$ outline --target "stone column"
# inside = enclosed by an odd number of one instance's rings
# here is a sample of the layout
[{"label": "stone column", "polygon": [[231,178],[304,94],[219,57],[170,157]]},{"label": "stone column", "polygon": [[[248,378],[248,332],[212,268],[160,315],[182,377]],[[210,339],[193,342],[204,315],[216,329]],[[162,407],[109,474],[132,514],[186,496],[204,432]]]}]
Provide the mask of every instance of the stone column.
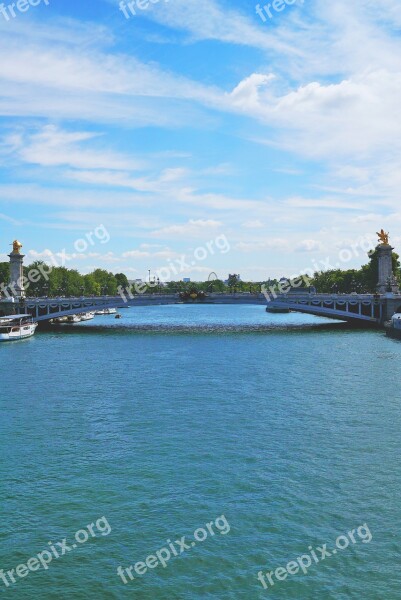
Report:
[{"label": "stone column", "polygon": [[392,252],[394,249],[388,244],[381,244],[376,247],[378,254],[378,268],[379,278],[377,286],[377,291],[382,294],[386,293],[389,283],[393,281],[394,277],[392,267]]},{"label": "stone column", "polygon": [[23,263],[24,255],[20,254],[19,250],[17,251],[14,242],[14,250],[8,255],[10,259],[10,282],[11,294],[15,299],[25,298],[24,282],[23,277]]}]

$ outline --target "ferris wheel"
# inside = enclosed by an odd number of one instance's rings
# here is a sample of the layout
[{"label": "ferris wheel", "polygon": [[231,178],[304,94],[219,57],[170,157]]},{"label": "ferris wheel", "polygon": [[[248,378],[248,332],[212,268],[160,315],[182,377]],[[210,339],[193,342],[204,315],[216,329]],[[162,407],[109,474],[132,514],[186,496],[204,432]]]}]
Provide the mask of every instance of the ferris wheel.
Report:
[{"label": "ferris wheel", "polygon": [[213,291],[213,282],[220,280],[215,272],[211,272],[208,277],[208,280],[207,280],[209,284],[208,287],[208,292]]}]

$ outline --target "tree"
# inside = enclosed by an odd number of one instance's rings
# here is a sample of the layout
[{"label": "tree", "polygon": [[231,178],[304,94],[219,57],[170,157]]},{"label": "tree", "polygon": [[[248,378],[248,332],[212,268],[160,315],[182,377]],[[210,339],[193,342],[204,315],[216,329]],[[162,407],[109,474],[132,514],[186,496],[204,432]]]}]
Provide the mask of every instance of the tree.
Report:
[{"label": "tree", "polygon": [[5,284],[3,285],[8,285],[10,276],[9,263],[7,262],[0,262],[0,285]]},{"label": "tree", "polygon": [[94,274],[88,274],[83,277],[84,283],[83,283],[85,290],[85,294],[88,295],[100,295],[101,293],[101,287],[100,283],[97,282],[93,275]]},{"label": "tree", "polygon": [[102,293],[106,292],[106,294],[111,295],[116,295],[118,286],[117,281],[115,277],[112,273],[102,269],[97,269],[91,274],[95,281],[95,282],[99,284],[102,291]]},{"label": "tree", "polygon": [[129,283],[128,279],[126,275],[122,273],[118,273],[113,277],[115,277],[117,285],[119,288],[120,286],[124,289],[128,288],[129,287]]},{"label": "tree", "polygon": [[[340,293],[350,293],[354,291],[370,292],[371,293],[375,292],[379,277],[378,270],[378,252],[375,250],[370,253],[370,262],[358,269],[351,269],[343,271],[339,269],[324,271],[315,274],[312,283],[320,293],[331,293],[334,287]],[[393,267],[393,271],[398,281],[400,281],[400,264],[398,254],[393,253],[392,257]]]},{"label": "tree", "polygon": [[312,284],[319,293],[331,293],[334,289],[340,293],[350,293],[355,291],[356,287],[362,284],[362,277],[361,272],[354,269],[343,271],[339,269],[332,270],[315,273],[312,282]]}]

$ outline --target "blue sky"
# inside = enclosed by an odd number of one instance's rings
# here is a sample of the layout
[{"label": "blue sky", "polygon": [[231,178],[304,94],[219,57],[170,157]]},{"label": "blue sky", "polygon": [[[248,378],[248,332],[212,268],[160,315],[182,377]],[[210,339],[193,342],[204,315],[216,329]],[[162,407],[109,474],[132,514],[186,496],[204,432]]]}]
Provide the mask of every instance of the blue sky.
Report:
[{"label": "blue sky", "polygon": [[[180,278],[206,279],[211,270],[225,278],[228,272],[239,272],[243,278],[258,280],[296,273],[328,259],[335,267],[340,252],[383,227],[390,232],[392,241],[401,251],[400,170],[401,122],[398,116],[401,103],[400,43],[401,15],[397,1],[300,0],[263,22],[256,13],[254,0],[174,0],[154,2],[127,20],[115,0],[50,0],[8,19],[0,14],[0,44],[3,58],[0,67],[0,260],[5,260],[12,239],[21,239],[28,261],[38,258],[49,260],[65,250],[69,265],[85,273],[96,267],[125,272],[130,278],[140,278],[185,255],[193,258],[195,250],[224,235],[230,243],[230,252],[209,254],[202,260],[191,260]],[[78,242],[102,225],[108,229],[109,242],[95,238],[82,253]],[[367,262],[363,252],[354,252],[343,268]]]}]

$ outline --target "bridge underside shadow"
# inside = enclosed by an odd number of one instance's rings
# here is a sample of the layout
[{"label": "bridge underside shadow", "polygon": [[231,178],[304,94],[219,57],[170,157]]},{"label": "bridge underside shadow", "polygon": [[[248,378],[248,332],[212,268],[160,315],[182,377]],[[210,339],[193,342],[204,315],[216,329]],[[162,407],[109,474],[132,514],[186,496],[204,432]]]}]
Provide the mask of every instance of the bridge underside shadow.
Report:
[{"label": "bridge underside shadow", "polygon": [[189,305],[198,304],[233,304],[237,305],[252,304],[266,305],[266,300],[263,294],[210,294],[203,299],[183,300],[176,294],[146,295],[144,294],[125,299],[121,297],[69,298],[27,299],[18,306],[11,304],[6,308],[6,303],[3,307],[5,314],[11,314],[16,311],[29,313],[36,322],[44,322],[66,316],[112,308],[116,309],[149,306],[157,306],[177,304],[184,304]]},{"label": "bridge underside shadow", "polygon": [[365,305],[369,310],[370,314],[363,314],[359,304],[354,305],[359,312],[355,312],[348,310],[342,310],[331,308],[327,306],[318,306],[310,304],[282,300],[271,302],[267,307],[267,312],[273,312],[288,311],[302,313],[344,322],[356,327],[367,328],[378,328],[382,326],[381,308],[370,303]]}]

